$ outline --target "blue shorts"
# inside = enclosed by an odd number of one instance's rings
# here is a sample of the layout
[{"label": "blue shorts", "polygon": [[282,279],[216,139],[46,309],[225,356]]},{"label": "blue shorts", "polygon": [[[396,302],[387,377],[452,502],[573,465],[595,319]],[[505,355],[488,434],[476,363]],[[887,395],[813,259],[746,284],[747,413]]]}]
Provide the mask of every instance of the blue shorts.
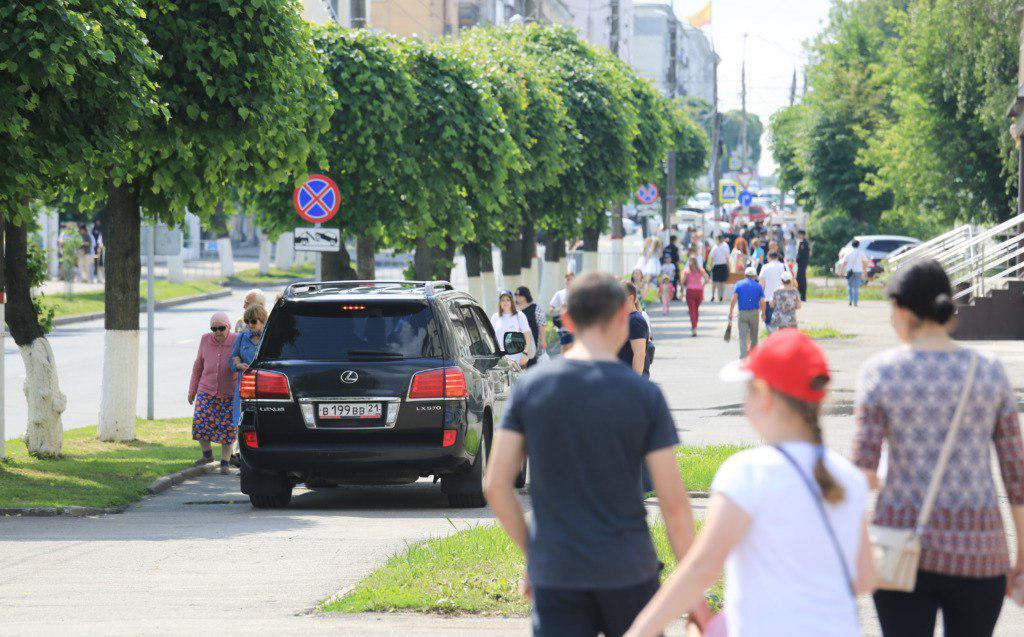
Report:
[{"label": "blue shorts", "polygon": [[533,636],[538,637],[595,637],[600,633],[610,637],[620,637],[631,625],[637,616],[657,591],[659,587],[659,580],[657,576],[650,580],[635,585],[617,589],[585,590],[545,588],[535,587],[532,620]]}]

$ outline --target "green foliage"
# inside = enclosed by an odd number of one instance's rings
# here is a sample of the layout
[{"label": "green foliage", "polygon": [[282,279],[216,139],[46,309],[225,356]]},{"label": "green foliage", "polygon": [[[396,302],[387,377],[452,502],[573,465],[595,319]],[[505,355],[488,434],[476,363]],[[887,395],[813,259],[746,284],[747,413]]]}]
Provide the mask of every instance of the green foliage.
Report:
[{"label": "green foliage", "polygon": [[804,176],[800,153],[802,143],[803,125],[807,107],[801,103],[779,110],[771,116],[769,124],[769,144],[773,158],[777,165],[777,186],[783,193],[794,189],[800,194],[804,185]]},{"label": "green foliage", "polygon": [[852,218],[843,212],[816,210],[814,214],[810,216],[808,223],[808,233],[814,242],[811,254],[811,264],[822,268],[827,271],[831,271],[836,260],[840,249],[856,235],[869,233],[872,227],[866,222]]},{"label": "green foliage", "polygon": [[61,251],[60,252],[60,262],[64,275],[65,281],[73,281],[78,260],[79,252],[84,242],[77,228],[74,224],[69,224],[64,227],[60,234]]},{"label": "green foliage", "polygon": [[[724,147],[722,158],[722,172],[729,171],[728,162],[729,156],[742,157],[742,141],[743,115],[742,110],[733,110],[722,113],[721,136]],[[764,128],[763,124],[756,114],[748,112],[746,117],[747,125],[747,149],[748,162],[751,167],[758,165],[762,151],[760,141]]]},{"label": "green foliage", "polygon": [[[47,279],[47,267],[46,254],[41,244],[32,238],[27,244],[27,260],[26,267],[29,278],[29,286],[32,290],[42,285]],[[33,297],[32,302],[37,319],[44,334],[49,333],[53,327],[54,310],[44,304],[42,294]]]},{"label": "green foliage", "polygon": [[697,179],[705,174],[710,160],[710,149],[709,140],[704,130],[686,111],[684,107],[677,105],[669,111],[674,131],[676,159],[676,192],[679,199],[684,200],[697,192],[696,183]]}]

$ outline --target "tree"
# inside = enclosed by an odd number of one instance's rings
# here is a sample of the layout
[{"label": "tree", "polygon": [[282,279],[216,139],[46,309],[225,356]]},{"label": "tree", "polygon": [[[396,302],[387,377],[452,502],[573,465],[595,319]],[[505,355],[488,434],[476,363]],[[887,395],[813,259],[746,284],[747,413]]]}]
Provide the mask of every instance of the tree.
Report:
[{"label": "tree", "polygon": [[781,192],[785,193],[791,190],[801,193],[804,176],[799,154],[802,142],[802,127],[807,108],[800,103],[779,110],[771,116],[769,124],[769,145],[773,158],[777,165],[777,185]]},{"label": "tree", "polygon": [[128,440],[134,438],[138,353],[140,253],[139,239],[140,205],[151,217],[174,223],[181,220],[187,208],[200,215],[209,215],[232,186],[247,189],[284,182],[304,168],[311,150],[310,131],[326,130],[331,108],[307,98],[312,94],[330,96],[308,29],[292,0],[194,0],[183,4],[145,0],[145,17],[138,22],[150,46],[161,56],[153,77],[158,86],[157,99],[165,107],[165,117],[145,120],[118,162],[110,164],[103,175],[107,198],[103,216],[108,259],[105,292],[105,337],[102,394],[98,433],[102,440]]},{"label": "tree", "polygon": [[0,118],[0,212],[3,216],[5,287],[10,296],[5,320],[22,356],[26,371],[25,389],[28,411],[26,446],[33,455],[56,456],[61,452],[65,398],[59,387],[52,350],[45,336],[49,321],[40,322],[40,310],[31,295],[31,288],[39,283],[38,258],[29,250],[30,200],[51,196],[95,173],[140,127],[142,121],[159,113],[150,76],[157,60],[136,23],[142,12],[133,0],[78,1],[74,2],[9,3],[0,8]]},{"label": "tree", "polygon": [[675,103],[669,107],[676,160],[676,188],[677,196],[686,199],[697,192],[696,181],[705,174],[710,160],[710,144],[707,134],[681,104]]}]

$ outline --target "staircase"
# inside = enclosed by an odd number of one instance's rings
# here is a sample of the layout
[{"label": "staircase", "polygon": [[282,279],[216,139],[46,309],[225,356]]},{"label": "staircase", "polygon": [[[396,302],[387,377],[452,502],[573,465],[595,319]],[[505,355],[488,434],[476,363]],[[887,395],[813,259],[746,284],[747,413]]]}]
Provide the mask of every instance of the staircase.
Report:
[{"label": "staircase", "polygon": [[954,300],[958,302],[957,321],[953,336],[961,340],[1007,340],[1024,339],[1024,219],[1024,215],[1019,215],[988,229],[976,228],[965,224],[889,260],[889,269],[895,271],[922,258],[934,258],[943,266],[950,278],[954,291]]}]

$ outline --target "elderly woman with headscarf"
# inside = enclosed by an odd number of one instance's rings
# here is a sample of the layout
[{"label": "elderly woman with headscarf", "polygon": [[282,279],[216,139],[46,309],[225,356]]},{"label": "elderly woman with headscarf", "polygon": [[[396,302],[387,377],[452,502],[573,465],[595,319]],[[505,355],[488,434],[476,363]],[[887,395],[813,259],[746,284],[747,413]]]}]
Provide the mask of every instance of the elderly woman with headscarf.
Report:
[{"label": "elderly woman with headscarf", "polygon": [[202,335],[191,377],[188,393],[188,402],[195,405],[193,421],[193,439],[199,441],[203,456],[195,462],[199,466],[213,461],[212,443],[222,444],[221,452],[220,473],[228,474],[229,460],[237,432],[232,416],[232,401],[235,391],[235,375],[231,368],[231,354],[236,337],[231,331],[230,319],[225,312],[217,312],[210,318],[210,332]]}]

